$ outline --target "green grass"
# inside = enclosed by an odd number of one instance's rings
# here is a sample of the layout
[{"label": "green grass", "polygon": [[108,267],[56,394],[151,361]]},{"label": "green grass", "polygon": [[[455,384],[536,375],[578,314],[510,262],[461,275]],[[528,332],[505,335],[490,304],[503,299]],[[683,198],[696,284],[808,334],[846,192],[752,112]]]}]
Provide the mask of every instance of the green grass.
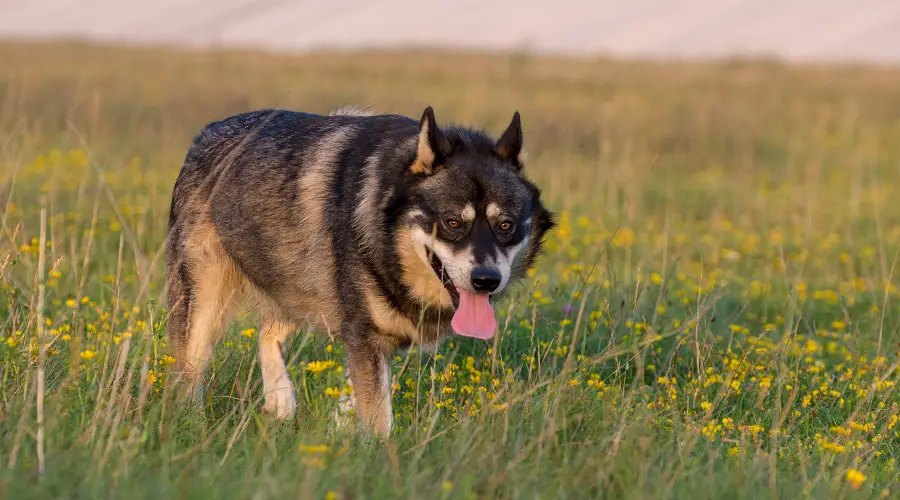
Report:
[{"label": "green grass", "polygon": [[[0,326],[0,496],[7,498],[85,497],[514,498],[639,498],[876,497],[895,494],[900,437],[897,379],[900,306],[895,274],[900,241],[900,70],[859,67],[793,67],[765,61],[672,64],[411,52],[278,56],[247,52],[187,52],[64,45],[0,45],[0,83]],[[163,248],[171,187],[192,137],[209,121],[253,108],[280,107],[325,112],[346,103],[415,116],[432,104],[440,122],[462,122],[499,133],[515,109],[522,113],[529,158],[527,169],[561,219],[533,276],[499,306],[501,333],[490,343],[451,338],[437,353],[399,353],[394,371],[396,427],[387,443],[332,428],[330,416],[343,385],[340,347],[318,332],[299,332],[289,350],[302,411],[292,422],[278,423],[261,414],[254,314],[242,314],[216,352],[202,411],[183,406],[166,384]],[[36,381],[42,368],[47,387],[39,398]],[[43,434],[44,473],[37,453],[39,432]],[[39,335],[46,336],[46,360],[41,360]]]}]

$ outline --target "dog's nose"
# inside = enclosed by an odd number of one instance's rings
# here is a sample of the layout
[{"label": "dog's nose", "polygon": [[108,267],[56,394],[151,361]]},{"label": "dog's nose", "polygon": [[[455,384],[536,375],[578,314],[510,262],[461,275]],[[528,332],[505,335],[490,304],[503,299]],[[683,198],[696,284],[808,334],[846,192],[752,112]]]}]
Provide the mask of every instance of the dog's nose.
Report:
[{"label": "dog's nose", "polygon": [[484,267],[476,267],[471,274],[471,279],[473,286],[477,292],[482,292],[489,293],[494,291],[499,287],[502,278],[500,273],[495,269]]}]

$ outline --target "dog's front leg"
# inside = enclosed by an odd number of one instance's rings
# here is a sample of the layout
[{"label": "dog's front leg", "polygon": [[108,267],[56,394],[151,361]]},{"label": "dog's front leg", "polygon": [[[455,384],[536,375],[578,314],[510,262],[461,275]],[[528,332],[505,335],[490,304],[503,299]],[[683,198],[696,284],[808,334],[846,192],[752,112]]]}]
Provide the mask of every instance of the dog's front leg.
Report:
[{"label": "dog's front leg", "polygon": [[390,433],[393,419],[391,397],[391,378],[390,353],[367,341],[352,340],[345,343],[347,354],[349,374],[353,389],[353,402],[354,408],[361,422],[381,438],[387,438]]}]

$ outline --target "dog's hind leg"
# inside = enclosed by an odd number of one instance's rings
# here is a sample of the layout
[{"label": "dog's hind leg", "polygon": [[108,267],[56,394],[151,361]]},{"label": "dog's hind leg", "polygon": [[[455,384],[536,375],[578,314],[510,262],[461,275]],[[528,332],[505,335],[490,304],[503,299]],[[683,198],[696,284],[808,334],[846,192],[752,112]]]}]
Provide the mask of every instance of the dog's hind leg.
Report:
[{"label": "dog's hind leg", "polygon": [[284,343],[286,339],[294,330],[294,325],[268,317],[264,319],[259,339],[259,361],[262,374],[265,399],[264,410],[281,420],[293,418],[296,407],[296,401],[294,388],[285,364],[284,355]]},{"label": "dog's hind leg", "polygon": [[182,261],[178,252],[177,244],[170,243],[168,247],[167,278],[168,311],[167,318],[167,340],[170,353],[176,358],[175,375],[179,376],[185,371],[183,365],[188,339],[188,329],[191,304],[191,296],[193,285],[188,272],[186,263]]},{"label": "dog's hind leg", "polygon": [[[179,376],[188,384],[188,392],[197,398],[201,394],[204,371],[211,357],[213,348],[230,320],[235,300],[241,286],[241,276],[234,263],[225,252],[215,235],[208,234],[196,241],[183,247],[182,262],[178,263],[179,272],[170,274],[170,290],[175,287],[180,293],[170,295],[170,319],[169,338],[175,353]],[[182,297],[179,303],[174,303],[178,296]],[[176,318],[174,325],[171,318]]]}]

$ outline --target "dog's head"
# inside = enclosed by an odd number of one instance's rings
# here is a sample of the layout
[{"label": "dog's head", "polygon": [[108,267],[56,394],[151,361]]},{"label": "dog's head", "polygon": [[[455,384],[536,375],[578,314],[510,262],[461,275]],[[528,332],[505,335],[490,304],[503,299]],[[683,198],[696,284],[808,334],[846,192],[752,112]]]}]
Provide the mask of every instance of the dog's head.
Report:
[{"label": "dog's head", "polygon": [[419,298],[453,307],[455,312],[451,323],[456,333],[481,338],[491,338],[497,326],[489,299],[508,289],[510,284],[523,277],[539,252],[544,234],[554,225],[552,215],[541,203],[540,190],[523,175],[522,152],[523,137],[519,114],[515,113],[506,131],[495,142],[484,134],[461,128],[439,128],[431,107],[425,110],[420,123],[415,158],[410,167],[413,178],[403,219],[403,243],[411,252],[406,253],[407,259],[417,258],[416,262],[402,262],[408,283]]}]

